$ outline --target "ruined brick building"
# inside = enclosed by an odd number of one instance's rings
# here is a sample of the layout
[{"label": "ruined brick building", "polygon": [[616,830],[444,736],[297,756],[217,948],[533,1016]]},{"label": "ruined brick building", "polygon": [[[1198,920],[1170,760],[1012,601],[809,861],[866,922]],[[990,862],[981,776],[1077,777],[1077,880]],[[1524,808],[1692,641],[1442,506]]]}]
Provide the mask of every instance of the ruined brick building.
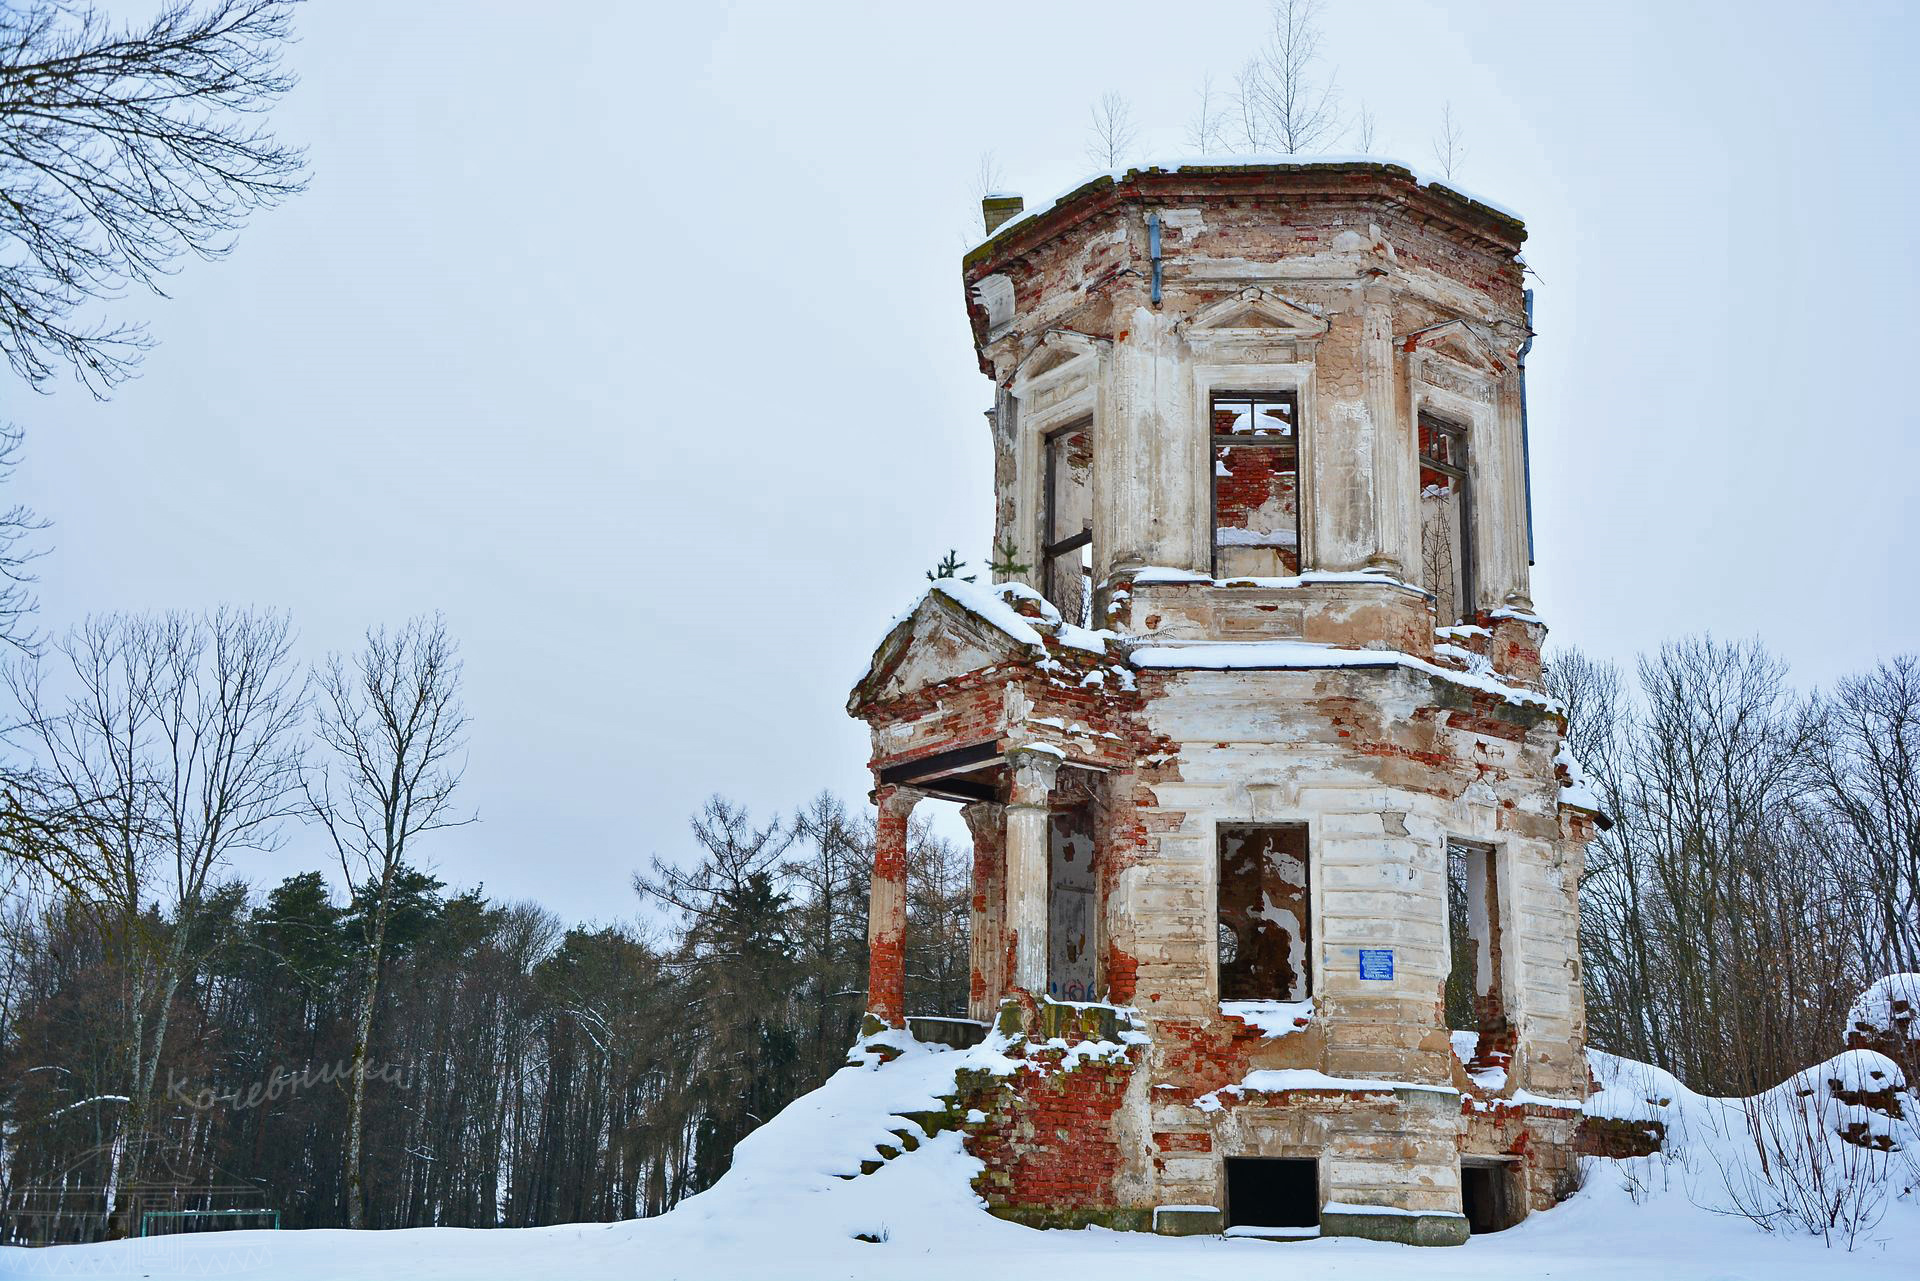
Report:
[{"label": "ruined brick building", "polygon": [[[1368,1236],[1448,1244],[1551,1205],[1567,1190],[1585,1074],[1576,887],[1597,814],[1561,752],[1565,718],[1541,689],[1542,624],[1532,610],[1523,360],[1530,338],[1518,218],[1387,164],[1329,163],[1147,168],[1097,180],[1023,217],[1015,200],[989,200],[990,238],[964,258],[964,279],[979,366],[992,378],[998,586],[941,582],[886,636],[849,705],[871,728],[879,836],[872,880],[870,1014],[902,1027],[907,817],[921,798],[959,799],[974,839],[971,1017],[1012,1030],[1057,1070],[1018,1078],[973,1115],[966,1142],[988,1165],[979,1189],[998,1213],[1035,1223]],[[1076,1057],[1075,1041],[1113,1041],[1118,1053]]]}]

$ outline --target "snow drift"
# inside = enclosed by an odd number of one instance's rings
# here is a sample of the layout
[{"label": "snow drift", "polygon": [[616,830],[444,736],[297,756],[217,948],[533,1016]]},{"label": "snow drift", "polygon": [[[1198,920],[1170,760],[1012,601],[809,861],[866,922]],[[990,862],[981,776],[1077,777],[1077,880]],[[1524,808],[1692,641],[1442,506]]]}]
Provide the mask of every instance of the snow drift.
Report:
[{"label": "snow drift", "polygon": [[[1589,1056],[1598,1088],[1585,1105],[1591,1116],[1661,1123],[1667,1139],[1662,1154],[1619,1161],[1588,1159],[1583,1189],[1560,1207],[1455,1249],[1424,1249],[1346,1238],[1288,1245],[1215,1238],[1168,1238],[1100,1230],[1040,1232],[993,1218],[971,1188],[982,1164],[965,1151],[959,1130],[924,1123],[930,1113],[952,1114],[960,1070],[1008,1073],[1026,1066],[1003,1037],[961,1052],[889,1032],[856,1045],[848,1065],[739,1144],[732,1170],[713,1187],[655,1220],[516,1230],[242,1232],[0,1253],[0,1275],[227,1276],[296,1281],[367,1276],[488,1279],[525,1277],[772,1278],[869,1277],[977,1278],[985,1274],[1096,1275],[1116,1269],[1168,1278],[1218,1278],[1224,1270],[1286,1262],[1288,1276],[1438,1278],[1512,1276],[1796,1279],[1811,1275],[1907,1278],[1920,1242],[1920,1206],[1916,1206],[1916,1103],[1898,1063],[1871,1050],[1851,1049],[1750,1100],[1699,1096],[1658,1068],[1597,1052]],[[1809,1230],[1805,1217],[1838,1207],[1823,1233]],[[1817,1196],[1794,1191],[1812,1177]]]}]

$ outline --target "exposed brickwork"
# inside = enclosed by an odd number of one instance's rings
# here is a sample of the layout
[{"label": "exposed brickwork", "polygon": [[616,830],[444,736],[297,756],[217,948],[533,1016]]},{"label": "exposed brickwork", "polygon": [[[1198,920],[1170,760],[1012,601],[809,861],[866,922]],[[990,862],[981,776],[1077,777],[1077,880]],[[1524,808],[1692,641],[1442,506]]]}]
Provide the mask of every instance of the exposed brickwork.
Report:
[{"label": "exposed brickwork", "polygon": [[1467,1096],[1462,1099],[1462,1112],[1467,1121],[1461,1150],[1478,1155],[1500,1155],[1514,1158],[1532,1209],[1548,1209],[1574,1191],[1575,1181],[1572,1158],[1577,1154],[1582,1118],[1575,1110]]},{"label": "exposed brickwork", "polygon": [[1115,1180],[1125,1160],[1115,1119],[1141,1056],[1138,1048],[1062,1068],[1067,1050],[1029,1045],[1025,1065],[1010,1078],[993,1078],[962,1095],[962,1105],[986,1113],[986,1122],[968,1126],[967,1149],[986,1166],[974,1185],[991,1206],[1001,1207],[1043,1207],[1053,1209],[1102,1209],[1116,1205]]},{"label": "exposed brickwork", "polygon": [[875,794],[878,806],[869,929],[869,975],[868,1012],[895,1027],[905,1026],[905,927],[906,853],[910,807],[904,804],[893,788],[882,788]]},{"label": "exposed brickwork", "polygon": [[1634,1121],[1618,1118],[1583,1117],[1575,1131],[1573,1143],[1575,1153],[1579,1155],[1621,1159],[1652,1155],[1660,1150],[1665,1140],[1665,1124],[1657,1120]]}]

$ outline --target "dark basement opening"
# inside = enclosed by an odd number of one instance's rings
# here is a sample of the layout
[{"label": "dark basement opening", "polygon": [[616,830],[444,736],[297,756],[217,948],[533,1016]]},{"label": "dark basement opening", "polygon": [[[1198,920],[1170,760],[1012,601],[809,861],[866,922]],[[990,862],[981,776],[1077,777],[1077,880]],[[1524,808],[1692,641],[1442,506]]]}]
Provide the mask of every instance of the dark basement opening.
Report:
[{"label": "dark basement opening", "polygon": [[1510,1192],[1512,1180],[1510,1172],[1504,1163],[1463,1164],[1461,1172],[1463,1209],[1472,1236],[1505,1230],[1513,1224]]},{"label": "dark basement opening", "polygon": [[1313,1228],[1319,1225],[1319,1200],[1317,1184],[1317,1161],[1310,1159],[1226,1158],[1228,1227]]}]

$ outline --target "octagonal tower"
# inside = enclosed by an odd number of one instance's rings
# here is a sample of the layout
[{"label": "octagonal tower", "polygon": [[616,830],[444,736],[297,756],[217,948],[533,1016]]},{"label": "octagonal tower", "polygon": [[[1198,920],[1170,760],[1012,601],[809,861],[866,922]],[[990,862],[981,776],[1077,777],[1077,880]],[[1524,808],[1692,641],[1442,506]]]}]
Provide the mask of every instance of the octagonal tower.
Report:
[{"label": "octagonal tower", "polygon": [[[1565,1192],[1585,1075],[1576,886],[1597,813],[1561,750],[1565,718],[1540,687],[1543,626],[1531,609],[1523,358],[1530,339],[1518,218],[1390,164],[1335,163],[1149,167],[1099,179],[998,227],[963,263],[977,354],[994,385],[996,587],[938,582],[884,640],[848,707],[871,726],[879,831],[870,921],[872,1016],[903,1024],[906,816],[927,795],[962,800],[975,838],[971,1015],[1038,1049],[1033,1071],[996,1084],[967,1140],[988,1165],[980,1190],[999,1213],[1035,1222],[1380,1236],[1439,1243],[1507,1225]],[[1112,1038],[1113,1054],[1046,1054],[1061,1040]]]}]

